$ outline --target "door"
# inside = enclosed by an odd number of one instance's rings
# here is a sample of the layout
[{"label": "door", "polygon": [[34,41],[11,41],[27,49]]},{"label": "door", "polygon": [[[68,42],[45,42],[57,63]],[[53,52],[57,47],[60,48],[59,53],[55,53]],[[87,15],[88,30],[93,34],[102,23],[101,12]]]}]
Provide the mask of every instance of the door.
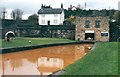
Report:
[{"label": "door", "polygon": [[50,25],[50,21],[48,21],[47,24]]}]

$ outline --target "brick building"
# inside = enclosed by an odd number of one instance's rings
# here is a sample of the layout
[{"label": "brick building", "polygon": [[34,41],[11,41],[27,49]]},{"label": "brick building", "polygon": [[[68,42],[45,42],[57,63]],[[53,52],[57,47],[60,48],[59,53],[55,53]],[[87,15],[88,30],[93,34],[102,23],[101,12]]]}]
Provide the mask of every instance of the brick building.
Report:
[{"label": "brick building", "polygon": [[108,17],[104,17],[98,16],[100,17],[76,17],[76,29],[75,38],[76,40],[85,41],[109,41],[109,18]]}]

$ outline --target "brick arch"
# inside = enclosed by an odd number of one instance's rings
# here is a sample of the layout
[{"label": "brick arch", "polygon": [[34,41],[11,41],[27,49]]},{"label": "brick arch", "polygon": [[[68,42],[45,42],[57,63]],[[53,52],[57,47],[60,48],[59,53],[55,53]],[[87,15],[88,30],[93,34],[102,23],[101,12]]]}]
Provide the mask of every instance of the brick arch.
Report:
[{"label": "brick arch", "polygon": [[12,31],[7,31],[5,34],[6,37],[9,33],[12,33],[15,37],[15,33]]}]

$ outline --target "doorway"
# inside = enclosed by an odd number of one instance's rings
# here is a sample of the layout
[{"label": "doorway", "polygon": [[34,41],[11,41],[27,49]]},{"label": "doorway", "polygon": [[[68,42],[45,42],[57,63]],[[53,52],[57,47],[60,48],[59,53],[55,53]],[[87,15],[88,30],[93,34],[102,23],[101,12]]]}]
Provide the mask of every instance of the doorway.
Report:
[{"label": "doorway", "polygon": [[50,25],[50,21],[48,21],[47,24]]},{"label": "doorway", "polygon": [[85,40],[94,40],[94,38],[95,34],[93,33],[85,33]]}]

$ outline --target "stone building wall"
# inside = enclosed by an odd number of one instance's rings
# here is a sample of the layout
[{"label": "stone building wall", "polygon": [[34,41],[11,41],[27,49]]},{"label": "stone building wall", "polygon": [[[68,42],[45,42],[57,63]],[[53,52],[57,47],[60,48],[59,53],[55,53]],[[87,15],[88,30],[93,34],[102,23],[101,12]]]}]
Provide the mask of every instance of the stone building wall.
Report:
[{"label": "stone building wall", "polygon": [[[75,33],[76,31],[75,35],[75,39],[77,40],[84,41],[88,41],[86,40],[85,40],[86,34],[85,36],[86,32],[94,32],[94,40],[92,41],[109,41],[109,22],[108,20],[110,19],[107,17],[76,17],[76,29]],[[100,28],[96,28],[95,25],[95,21],[98,20],[100,21]],[[85,25],[86,20],[89,20],[90,21],[90,25],[89,23],[90,27],[88,28],[86,28]],[[108,35],[108,36],[103,36],[102,33],[104,34],[107,33]]]}]

